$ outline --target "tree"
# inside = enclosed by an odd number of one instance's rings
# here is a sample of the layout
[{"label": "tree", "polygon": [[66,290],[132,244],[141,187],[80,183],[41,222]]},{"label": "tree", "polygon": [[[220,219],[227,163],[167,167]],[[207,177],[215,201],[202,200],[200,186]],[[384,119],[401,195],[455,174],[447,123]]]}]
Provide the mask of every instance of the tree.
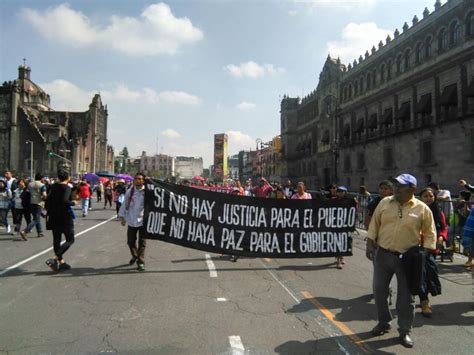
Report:
[{"label": "tree", "polygon": [[119,154],[120,155],[124,157],[124,159],[128,159],[129,157],[129,153],[127,147],[125,146]]}]

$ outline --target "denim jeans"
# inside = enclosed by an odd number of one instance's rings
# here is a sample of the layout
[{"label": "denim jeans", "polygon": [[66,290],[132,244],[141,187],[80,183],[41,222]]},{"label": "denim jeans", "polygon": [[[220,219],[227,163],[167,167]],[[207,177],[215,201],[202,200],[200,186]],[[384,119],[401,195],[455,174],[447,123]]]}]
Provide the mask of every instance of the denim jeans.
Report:
[{"label": "denim jeans", "polygon": [[38,234],[42,234],[41,216],[42,208],[42,207],[38,205],[32,204],[30,207],[31,214],[33,218],[33,219],[27,226],[25,230],[26,233],[30,233],[35,225]]},{"label": "denim jeans", "polygon": [[83,216],[87,216],[88,212],[89,204],[89,198],[82,198],[82,212]]}]

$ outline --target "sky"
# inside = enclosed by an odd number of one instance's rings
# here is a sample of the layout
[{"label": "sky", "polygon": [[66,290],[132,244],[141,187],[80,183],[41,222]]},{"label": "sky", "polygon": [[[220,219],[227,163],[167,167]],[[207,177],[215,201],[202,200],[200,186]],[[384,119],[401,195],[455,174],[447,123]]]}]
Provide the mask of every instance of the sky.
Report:
[{"label": "sky", "polygon": [[280,101],[285,94],[291,97],[305,96],[317,87],[319,75],[327,56],[338,57],[347,65],[383,40],[397,28],[401,31],[405,20],[410,25],[415,14],[421,19],[425,6],[433,12],[435,0],[184,0],[166,2],[137,0],[71,0],[67,2],[51,0],[0,0],[0,82],[16,79],[24,57],[31,70],[31,79],[51,96],[51,107],[58,111],[86,111],[94,95],[99,92],[108,109],[108,140],[117,153],[126,145],[131,156],[139,156],[143,150],[149,155],[161,154],[203,157],[205,168],[213,163],[213,138],[215,133],[227,133],[229,138],[229,154],[236,154],[240,150],[255,149],[257,139],[267,141],[280,134]]}]

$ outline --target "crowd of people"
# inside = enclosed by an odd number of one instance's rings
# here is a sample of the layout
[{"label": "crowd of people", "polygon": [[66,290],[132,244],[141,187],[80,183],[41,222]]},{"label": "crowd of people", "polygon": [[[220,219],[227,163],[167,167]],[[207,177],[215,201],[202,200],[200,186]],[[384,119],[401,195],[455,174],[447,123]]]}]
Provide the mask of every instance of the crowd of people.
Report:
[{"label": "crowd of people", "polygon": [[[409,174],[402,174],[393,179],[381,181],[378,187],[378,194],[371,194],[365,186],[361,186],[358,194],[350,195],[346,186],[332,184],[325,190],[309,193],[301,180],[294,186],[289,179],[283,185],[270,183],[263,177],[258,179],[255,186],[250,179],[243,187],[239,180],[231,186],[229,192],[236,195],[260,198],[293,199],[354,199],[359,212],[359,222],[368,229],[367,236],[366,257],[373,262],[374,274],[372,285],[377,312],[378,322],[371,332],[375,336],[390,332],[392,316],[389,308],[390,282],[395,274],[397,281],[397,298],[396,305],[400,343],[406,347],[413,347],[414,342],[410,334],[413,326],[415,305],[414,296],[419,295],[423,315],[427,317],[433,315],[428,294],[435,296],[441,292],[441,286],[437,277],[436,256],[443,251],[453,252],[457,249],[448,236],[455,229],[462,237],[463,249],[468,258],[463,267],[472,271],[474,212],[472,197],[474,186],[463,180],[458,181],[461,189],[458,200],[453,200],[450,191],[441,189],[436,182],[422,188],[417,199],[414,193],[420,188],[415,177]],[[54,255],[46,260],[46,264],[55,272],[69,269],[70,265],[65,262],[63,256],[74,242],[74,220],[76,216],[73,207],[80,200],[82,216],[86,217],[92,206],[94,191],[97,197],[94,204],[103,202],[104,210],[115,202],[117,217],[123,226],[127,225],[127,243],[131,254],[130,265],[136,264],[139,271],[145,271],[145,257],[146,241],[143,228],[144,210],[144,186],[146,175],[137,172],[132,182],[126,184],[124,180],[108,180],[92,185],[85,179],[73,181],[67,169],[59,169],[56,179],[46,179],[38,172],[32,181],[14,178],[10,171],[5,171],[4,178],[0,180],[0,220],[8,234],[16,234],[23,240],[28,240],[28,235],[36,228],[38,238],[44,236],[42,222],[44,217],[47,230],[52,230]],[[336,256],[337,269],[343,269],[344,257]],[[9,222],[8,214],[12,213],[13,229]],[[63,234],[66,242],[61,244]],[[22,229],[23,219],[26,225]],[[230,259],[236,261],[237,257]]]}]

